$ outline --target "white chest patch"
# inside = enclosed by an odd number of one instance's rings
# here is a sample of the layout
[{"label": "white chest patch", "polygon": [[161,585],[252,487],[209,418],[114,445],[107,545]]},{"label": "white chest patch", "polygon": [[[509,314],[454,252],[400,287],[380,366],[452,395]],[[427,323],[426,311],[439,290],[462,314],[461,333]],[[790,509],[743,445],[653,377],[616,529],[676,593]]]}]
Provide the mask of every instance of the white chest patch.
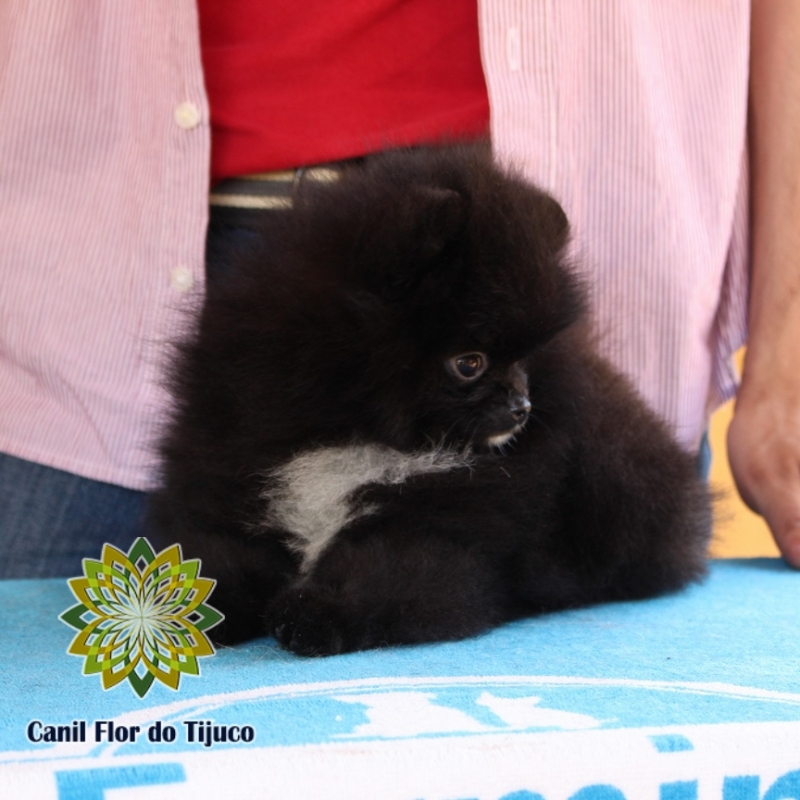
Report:
[{"label": "white chest patch", "polygon": [[375,444],[355,444],[341,447],[321,447],[303,452],[268,475],[268,487],[261,496],[269,502],[265,521],[269,526],[282,528],[292,535],[288,545],[303,556],[301,571],[307,572],[337,533],[350,522],[377,510],[376,506],[358,505],[353,500],[353,494],[358,488],[367,484],[400,484],[415,475],[442,472],[469,466],[472,460],[469,453],[441,448],[410,454]]}]

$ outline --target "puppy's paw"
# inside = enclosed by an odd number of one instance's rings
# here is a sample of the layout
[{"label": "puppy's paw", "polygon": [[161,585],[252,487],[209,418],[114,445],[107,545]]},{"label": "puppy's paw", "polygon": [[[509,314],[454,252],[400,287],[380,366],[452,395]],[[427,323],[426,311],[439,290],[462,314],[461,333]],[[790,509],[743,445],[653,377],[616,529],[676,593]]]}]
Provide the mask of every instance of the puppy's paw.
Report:
[{"label": "puppy's paw", "polygon": [[312,588],[289,589],[278,597],[273,604],[269,615],[272,632],[281,646],[299,655],[306,656],[321,656],[338,654],[355,649],[349,641],[348,628],[336,603],[323,596]]}]

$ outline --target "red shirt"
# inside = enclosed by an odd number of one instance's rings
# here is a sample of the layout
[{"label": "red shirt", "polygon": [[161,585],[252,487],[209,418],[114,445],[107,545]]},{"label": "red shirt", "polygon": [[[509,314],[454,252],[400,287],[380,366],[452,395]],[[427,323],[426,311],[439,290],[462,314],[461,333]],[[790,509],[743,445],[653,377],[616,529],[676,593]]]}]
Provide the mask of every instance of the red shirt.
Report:
[{"label": "red shirt", "polygon": [[198,0],[204,70],[211,111],[213,180],[236,175],[312,164],[356,156],[386,147],[484,135],[488,133],[488,99],[480,58],[476,3],[457,0],[229,0]]}]

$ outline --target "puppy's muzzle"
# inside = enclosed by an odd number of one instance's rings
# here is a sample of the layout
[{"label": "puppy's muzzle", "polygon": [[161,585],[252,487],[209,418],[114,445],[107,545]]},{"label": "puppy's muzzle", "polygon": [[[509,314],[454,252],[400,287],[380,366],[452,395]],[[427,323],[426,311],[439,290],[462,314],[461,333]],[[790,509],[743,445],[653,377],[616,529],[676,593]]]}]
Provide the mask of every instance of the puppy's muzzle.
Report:
[{"label": "puppy's muzzle", "polygon": [[516,391],[512,391],[509,396],[509,401],[508,410],[514,424],[511,429],[501,434],[497,434],[488,438],[486,442],[487,446],[492,447],[500,447],[513,439],[514,437],[523,427],[531,410],[531,403],[526,395]]},{"label": "puppy's muzzle", "polygon": [[531,410],[531,403],[526,395],[516,392],[511,392],[509,399],[509,410],[516,424],[520,426],[526,419]]}]

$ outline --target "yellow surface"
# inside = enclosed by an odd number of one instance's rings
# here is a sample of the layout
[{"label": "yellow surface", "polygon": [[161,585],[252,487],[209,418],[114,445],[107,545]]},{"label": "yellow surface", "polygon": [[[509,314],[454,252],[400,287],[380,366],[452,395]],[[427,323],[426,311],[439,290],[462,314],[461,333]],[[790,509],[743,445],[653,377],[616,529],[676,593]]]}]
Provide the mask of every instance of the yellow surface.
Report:
[{"label": "yellow surface", "polygon": [[722,493],[721,499],[717,502],[715,531],[710,554],[718,558],[773,556],[779,555],[770,532],[762,518],[749,510],[740,499],[734,484],[728,464],[726,444],[726,435],[733,413],[733,400],[720,408],[712,417],[709,435],[713,456],[710,482],[713,489]]}]

